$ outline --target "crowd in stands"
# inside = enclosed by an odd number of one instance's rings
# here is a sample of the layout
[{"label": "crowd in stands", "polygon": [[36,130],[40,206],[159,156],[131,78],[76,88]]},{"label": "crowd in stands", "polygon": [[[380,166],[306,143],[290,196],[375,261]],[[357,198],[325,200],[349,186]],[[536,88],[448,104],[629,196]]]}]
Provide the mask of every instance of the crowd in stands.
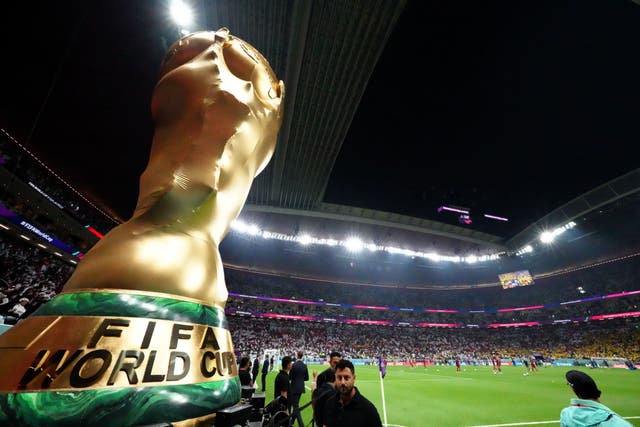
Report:
[{"label": "crowd in stands", "polygon": [[[640,361],[640,317],[530,327],[490,328],[462,327],[458,328],[377,326],[332,322],[303,322],[235,315],[234,311],[315,315],[338,318],[408,320],[413,323],[433,320],[438,323],[482,323],[521,320],[522,313],[538,320],[551,313],[562,318],[638,310],[638,295],[631,295],[528,311],[477,313],[436,313],[405,311],[394,311],[302,304],[243,297],[231,297],[227,305],[233,340],[237,349],[245,354],[265,348],[281,349],[281,354],[291,354],[299,348],[305,348],[309,357],[321,357],[329,349],[339,348],[347,357],[376,357],[381,354],[387,358],[439,360],[450,357],[472,360],[484,360],[492,354],[499,354],[505,357],[518,357],[536,352],[553,357],[623,357]],[[547,304],[636,290],[640,255],[547,278],[527,287],[507,290],[499,288],[441,291],[378,287],[340,283],[330,283],[265,275],[226,269],[227,287],[233,293],[288,299],[381,306],[460,310],[493,309]],[[14,323],[27,316],[62,290],[74,267],[32,245],[0,233],[0,313],[6,323]],[[577,292],[579,286],[585,294]]]},{"label": "crowd in stands", "polygon": [[62,223],[53,221],[45,215],[38,213],[33,207],[20,197],[17,197],[7,191],[0,191],[0,205],[7,209],[48,235],[57,239],[73,248],[82,252],[86,252],[93,246],[94,242],[78,236],[78,227],[74,230],[66,226]]},{"label": "crowd in stands", "polygon": [[494,355],[504,358],[520,357],[524,355],[541,354],[547,359],[569,358],[618,357],[640,362],[640,319],[636,318],[546,326],[510,328],[425,328],[359,325],[340,323],[300,322],[288,320],[229,316],[229,323],[235,348],[241,354],[250,354],[261,349],[277,349],[282,354],[292,354],[296,349],[304,348],[307,356],[313,358],[325,356],[327,351],[337,348],[345,357],[370,359],[381,356],[389,360],[427,360],[433,363],[458,357],[462,360],[480,362],[488,360]]},{"label": "crowd in stands", "polygon": [[307,280],[264,274],[257,274],[234,269],[225,269],[227,286],[230,292],[239,294],[332,303],[413,308],[423,308],[445,310],[487,310],[512,307],[521,307],[559,303],[629,291],[640,290],[640,283],[636,282],[640,274],[640,254],[580,269],[535,280],[533,285],[508,289],[497,286],[469,289],[432,289],[415,287],[411,288],[401,286],[391,287],[376,286],[372,283],[365,285],[316,280]]},{"label": "crowd in stands", "polygon": [[65,263],[31,245],[0,235],[0,323],[13,324],[29,315],[41,305],[50,300],[61,291],[64,284],[73,272],[73,267]]},{"label": "crowd in stands", "polygon": [[370,320],[398,323],[458,323],[466,325],[484,325],[496,323],[550,322],[568,319],[584,318],[589,316],[636,312],[640,306],[640,293],[629,296],[585,302],[539,309],[481,313],[435,313],[420,311],[383,310],[301,304],[230,297],[227,306],[228,310],[257,313],[274,313],[295,316],[306,316],[339,319]]},{"label": "crowd in stands", "polygon": [[[289,315],[417,323],[421,322],[440,323],[456,323],[482,325],[493,323],[548,322],[598,315],[638,312],[640,304],[640,293],[618,296],[610,298],[598,298],[608,295],[640,290],[640,284],[636,281],[640,274],[640,255],[639,255],[537,280],[534,285],[504,290],[500,286],[462,290],[445,290],[394,288],[358,285],[345,283],[340,284],[279,277],[227,269],[226,273],[228,289],[232,294],[269,297],[281,299],[316,302],[320,304],[303,304],[230,296],[227,308],[245,312],[276,313]],[[406,310],[385,310],[342,307],[335,304],[401,308]],[[546,305],[540,308],[524,310],[512,310],[508,309]],[[458,313],[444,312],[430,312],[424,310],[446,310],[463,311]]]},{"label": "crowd in stands", "polygon": [[62,205],[65,212],[76,219],[80,224],[85,225],[89,224],[104,234],[117,225],[115,221],[102,214],[92,207],[76,193],[68,187],[59,179],[45,169],[20,145],[1,129],[0,132],[0,166],[8,171],[27,185],[30,181],[53,199]]}]

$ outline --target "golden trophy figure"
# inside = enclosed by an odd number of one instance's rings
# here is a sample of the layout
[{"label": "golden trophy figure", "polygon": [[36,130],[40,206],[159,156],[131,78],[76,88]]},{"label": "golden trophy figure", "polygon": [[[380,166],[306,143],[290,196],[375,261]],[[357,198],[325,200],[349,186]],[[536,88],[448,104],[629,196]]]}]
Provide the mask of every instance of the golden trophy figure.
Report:
[{"label": "golden trophy figure", "polygon": [[155,130],[149,162],[140,179],[139,199],[132,218],[109,232],[86,255],[64,287],[63,292],[0,337],[0,425],[59,426],[137,426],[158,423],[181,423],[187,425],[213,419],[216,411],[239,403],[241,395],[236,363],[224,311],[227,295],[219,245],[243,207],[254,177],[267,165],[274,151],[283,111],[284,86],[258,51],[223,28],[215,32],[200,32],[184,37],[169,48],[151,102]]}]

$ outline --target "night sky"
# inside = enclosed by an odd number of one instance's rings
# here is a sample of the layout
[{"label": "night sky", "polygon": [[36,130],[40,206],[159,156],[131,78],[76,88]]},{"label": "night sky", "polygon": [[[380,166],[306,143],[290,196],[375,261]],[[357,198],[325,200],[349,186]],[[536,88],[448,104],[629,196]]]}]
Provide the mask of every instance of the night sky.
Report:
[{"label": "night sky", "polygon": [[[436,208],[444,203],[471,208],[475,229],[509,237],[552,210],[587,191],[640,166],[637,149],[640,133],[640,50],[640,6],[630,0],[453,2],[410,0],[371,79],[338,158],[325,195],[326,202],[377,209],[458,224],[454,214],[438,214]],[[83,194],[111,208],[122,220],[131,216],[137,196],[138,178],[146,166],[152,135],[149,102],[166,45],[174,33],[163,8],[164,1],[89,1],[30,3],[18,2],[1,19],[5,41],[0,124]],[[509,223],[480,220],[482,212],[511,218]]]}]

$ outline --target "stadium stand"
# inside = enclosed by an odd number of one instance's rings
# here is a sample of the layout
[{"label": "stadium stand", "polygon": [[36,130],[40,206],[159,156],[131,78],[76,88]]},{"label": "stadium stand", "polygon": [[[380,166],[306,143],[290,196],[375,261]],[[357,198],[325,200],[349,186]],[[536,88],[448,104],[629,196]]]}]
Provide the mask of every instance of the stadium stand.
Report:
[{"label": "stadium stand", "polygon": [[[231,233],[223,245],[227,286],[230,294],[226,308],[237,353],[250,354],[260,348],[278,349],[281,354],[292,354],[301,347],[312,358],[323,358],[328,348],[340,348],[346,357],[372,359],[381,354],[390,361],[420,360],[429,363],[446,363],[457,356],[466,364],[486,364],[494,353],[507,360],[537,353],[547,360],[566,359],[587,361],[593,358],[622,358],[640,364],[640,284],[640,231],[627,222],[639,213],[640,197],[631,195],[580,219],[580,234],[574,233],[550,251],[524,256],[511,255],[480,265],[444,265],[428,260],[347,256],[327,249],[295,252],[293,242],[264,242]],[[0,319],[7,325],[15,324],[59,293],[74,269],[77,258],[53,246],[47,235],[85,253],[100,239],[82,224],[98,224],[106,233],[115,223],[76,196],[5,133],[0,140],[1,202],[6,214],[1,220],[0,247]],[[526,269],[533,273],[534,285],[505,290],[496,279],[501,272]],[[9,214],[23,219],[40,231],[21,229],[7,219]],[[252,253],[251,264],[237,254]]]}]

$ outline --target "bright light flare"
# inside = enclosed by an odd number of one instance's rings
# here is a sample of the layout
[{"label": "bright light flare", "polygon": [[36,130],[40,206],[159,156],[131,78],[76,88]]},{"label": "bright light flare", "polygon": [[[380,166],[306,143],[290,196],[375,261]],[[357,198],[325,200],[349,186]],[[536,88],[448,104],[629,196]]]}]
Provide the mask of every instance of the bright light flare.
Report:
[{"label": "bright light flare", "polygon": [[540,234],[540,241],[544,243],[552,243],[555,238],[555,237],[554,233],[547,231],[546,231]]},{"label": "bright light flare", "polygon": [[354,252],[359,252],[364,248],[364,244],[363,243],[360,239],[356,238],[348,238],[344,243],[344,245],[349,251]]},{"label": "bright light flare", "polygon": [[175,23],[182,27],[189,26],[193,21],[193,13],[189,6],[180,0],[173,0],[170,6],[170,12],[171,16]]},{"label": "bright light flare", "polygon": [[304,245],[308,245],[312,243],[314,239],[309,235],[308,234],[304,234],[300,236],[297,239],[300,244]]}]

